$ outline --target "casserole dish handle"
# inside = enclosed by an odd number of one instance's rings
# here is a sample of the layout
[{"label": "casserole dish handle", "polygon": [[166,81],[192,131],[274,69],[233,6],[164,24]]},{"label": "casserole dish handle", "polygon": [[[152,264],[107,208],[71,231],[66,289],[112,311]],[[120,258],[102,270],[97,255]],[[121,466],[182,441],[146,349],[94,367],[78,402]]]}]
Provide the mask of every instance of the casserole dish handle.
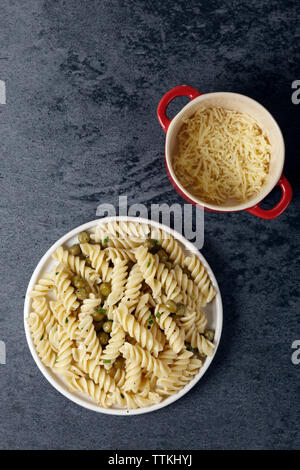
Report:
[{"label": "casserole dish handle", "polygon": [[168,91],[161,99],[158,105],[157,111],[157,115],[160,125],[166,133],[171,122],[171,119],[168,118],[166,113],[168,105],[176,98],[182,96],[187,96],[192,100],[202,94],[198,91],[192,87],[187,85],[180,85],[182,86],[177,86]]},{"label": "casserole dish handle", "polygon": [[292,189],[290,184],[286,177],[282,173],[282,175],[277,183],[280,187],[282,192],[281,200],[279,202],[274,208],[267,210],[262,209],[259,204],[247,209],[246,210],[252,214],[264,219],[275,219],[284,212],[290,203],[292,198]]}]

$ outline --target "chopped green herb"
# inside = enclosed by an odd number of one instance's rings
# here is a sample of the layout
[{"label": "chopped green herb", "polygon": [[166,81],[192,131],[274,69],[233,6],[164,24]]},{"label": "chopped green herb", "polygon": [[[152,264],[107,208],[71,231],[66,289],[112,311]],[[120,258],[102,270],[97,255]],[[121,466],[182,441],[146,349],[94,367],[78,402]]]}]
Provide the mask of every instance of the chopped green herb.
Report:
[{"label": "chopped green herb", "polygon": [[107,236],[103,241],[104,243],[108,243],[109,239]]},{"label": "chopped green herb", "polygon": [[160,318],[161,314],[160,312],[157,312],[156,315],[157,318]]},{"label": "chopped green herb", "polygon": [[124,400],[125,397],[123,393],[120,393],[121,396]]},{"label": "chopped green herb", "polygon": [[65,323],[69,323],[67,322],[69,321],[67,317],[65,320]]},{"label": "chopped green herb", "polygon": [[156,238],[154,241],[155,246],[156,245],[158,245],[158,240]]},{"label": "chopped green herb", "polygon": [[60,273],[58,272],[54,273],[57,275]]},{"label": "chopped green herb", "polygon": [[147,267],[149,267],[151,263],[151,262],[150,260],[147,264]]},{"label": "chopped green herb", "polygon": [[194,353],[196,352],[196,349],[195,349],[191,347],[187,347],[187,350]]},{"label": "chopped green herb", "polygon": [[111,360],[109,359],[103,359],[103,363],[106,364],[112,363],[111,362]]},{"label": "chopped green herb", "polygon": [[95,308],[94,311],[97,312],[102,313],[106,313],[106,309],[102,308]]},{"label": "chopped green herb", "polygon": [[150,325],[151,325],[155,322],[152,320],[151,320],[147,323]]},{"label": "chopped green herb", "polygon": [[40,339],[40,341],[43,340],[44,335],[42,335]]}]

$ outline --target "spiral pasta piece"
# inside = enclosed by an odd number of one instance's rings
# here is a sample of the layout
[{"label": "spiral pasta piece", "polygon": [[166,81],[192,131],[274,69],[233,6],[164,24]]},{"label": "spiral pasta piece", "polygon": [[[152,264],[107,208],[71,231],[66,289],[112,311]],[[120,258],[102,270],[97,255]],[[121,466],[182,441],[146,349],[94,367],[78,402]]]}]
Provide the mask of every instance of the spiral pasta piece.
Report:
[{"label": "spiral pasta piece", "polygon": [[195,328],[198,333],[204,333],[207,325],[207,319],[205,313],[202,311],[198,311],[200,312],[196,312],[195,324]]},{"label": "spiral pasta piece", "polygon": [[60,245],[52,255],[52,257],[60,263],[64,264],[68,268],[73,272],[80,276],[84,279],[92,284],[95,282],[99,283],[101,280],[99,274],[94,270],[87,266],[85,260],[77,256],[70,254],[68,250],[64,250]]},{"label": "spiral pasta piece", "polygon": [[133,222],[121,221],[116,222],[113,224],[117,224],[118,232],[122,236],[127,238],[140,239],[140,243],[141,243],[146,239],[147,239],[150,233],[150,227],[148,224],[142,223],[137,224]]},{"label": "spiral pasta piece", "polygon": [[103,367],[99,365],[97,360],[91,359],[87,355],[81,354],[79,358],[78,363],[79,367],[98,385],[102,389],[106,392],[110,391],[110,392],[114,391],[116,385],[114,379],[107,373]]},{"label": "spiral pasta piece", "polygon": [[124,296],[122,300],[128,307],[128,308],[136,305],[140,296],[140,292],[143,280],[143,276],[141,272],[138,264],[135,264],[132,268],[129,274],[125,288]]},{"label": "spiral pasta piece", "polygon": [[124,227],[119,225],[119,222],[114,222],[96,227],[95,232],[92,238],[97,242],[102,244],[107,247],[108,246],[116,248],[127,249],[135,248],[142,242],[137,238],[129,238],[124,232]]},{"label": "spiral pasta piece", "polygon": [[152,289],[153,295],[156,298],[160,296],[161,292],[161,284],[155,277],[157,271],[158,265],[158,258],[148,252],[147,247],[141,246],[134,251],[139,266],[145,281],[150,287]]},{"label": "spiral pasta piece", "polygon": [[169,345],[168,347],[163,350],[158,356],[158,359],[165,363],[167,365],[168,365],[172,364],[177,357],[177,355]]},{"label": "spiral pasta piece", "polygon": [[179,265],[176,265],[173,271],[175,278],[182,292],[183,300],[182,300],[185,305],[193,310],[199,310],[206,305],[207,301],[205,297],[201,291],[196,283],[191,279],[188,276]]},{"label": "spiral pasta piece", "polygon": [[205,304],[210,302],[214,297],[216,293],[208,274],[206,270],[197,256],[193,254],[192,256],[185,258],[184,265],[191,273],[191,275],[200,290],[205,302]]},{"label": "spiral pasta piece", "polygon": [[77,317],[68,313],[61,302],[51,301],[49,305],[54,317],[61,326],[67,331],[68,337],[72,340],[76,340],[78,336],[79,332],[79,326]]},{"label": "spiral pasta piece", "polygon": [[85,347],[85,351],[89,353],[92,359],[96,358],[100,358],[102,351],[102,347],[96,333],[93,323],[93,318],[89,314],[80,313],[79,316],[79,325],[78,323],[79,331],[78,338],[80,339]]},{"label": "spiral pasta piece", "polygon": [[128,268],[126,260],[117,260],[117,261],[113,269],[111,284],[112,285],[112,289],[107,299],[107,305],[111,306],[115,305],[123,296],[127,275],[127,270]]},{"label": "spiral pasta piece", "polygon": [[141,368],[138,362],[132,362],[131,360],[127,359],[126,360],[126,379],[123,388],[123,390],[127,391],[131,391],[135,393],[137,393],[141,382],[142,372]]},{"label": "spiral pasta piece", "polygon": [[101,277],[103,281],[107,282],[111,280],[112,273],[112,269],[109,265],[109,262],[106,255],[105,251],[100,249],[102,248],[98,245],[94,245],[87,243],[85,243],[80,245],[82,251],[85,256],[89,257],[92,266],[95,270]]},{"label": "spiral pasta piece", "polygon": [[182,300],[182,296],[180,288],[178,285],[173,272],[168,270],[164,264],[162,263],[158,263],[156,275],[156,277],[160,282],[166,293],[167,298],[176,301],[174,302],[178,302]]},{"label": "spiral pasta piece", "polygon": [[126,359],[128,359],[133,362],[137,362],[140,366],[153,374],[158,377],[168,376],[169,371],[169,367],[165,363],[158,359],[154,357],[147,351],[142,348],[138,345],[132,345],[126,341],[120,351]]},{"label": "spiral pasta piece", "polygon": [[49,367],[53,367],[55,363],[56,357],[55,353],[51,347],[48,338],[43,322],[40,316],[35,312],[31,312],[27,320],[30,327],[32,338],[37,352],[41,360],[45,365]]},{"label": "spiral pasta piece", "polygon": [[111,247],[108,247],[104,249],[104,251],[108,259],[112,261],[115,264],[117,260],[123,260],[127,261],[132,260],[130,261],[136,262],[136,259],[134,253],[131,249],[127,249]]},{"label": "spiral pasta piece", "polygon": [[47,333],[49,333],[52,327],[55,323],[56,322],[48,305],[47,299],[46,298],[41,296],[42,297],[36,297],[32,302],[32,307],[35,312],[39,315],[43,322]]},{"label": "spiral pasta piece", "polygon": [[179,324],[183,331],[184,331],[186,340],[189,341],[189,339],[194,331],[195,331],[199,333],[203,333],[207,324],[207,319],[203,311],[197,312],[195,312],[187,310],[185,314],[181,317],[180,316],[180,320]]},{"label": "spiral pasta piece", "polygon": [[116,387],[121,388],[122,388],[125,382],[126,378],[126,373],[124,369],[118,368],[113,367],[109,372],[110,374],[113,378],[116,384]]},{"label": "spiral pasta piece", "polygon": [[215,348],[214,344],[207,339],[206,340],[205,336],[197,332],[198,331],[191,330],[188,335],[186,339],[190,343],[193,348],[197,348],[199,352],[200,355],[205,356],[212,356]]},{"label": "spiral pasta piece", "polygon": [[83,393],[87,395],[98,404],[102,407],[107,408],[111,407],[112,403],[112,399],[110,395],[105,392],[99,385],[95,384],[93,380],[84,378],[85,377],[79,377],[75,375],[66,376],[66,380],[71,389]]},{"label": "spiral pasta piece", "polygon": [[184,375],[184,371],[187,369],[190,359],[193,355],[193,353],[184,349],[178,356],[174,363],[170,367],[171,371],[169,375],[163,378],[158,378],[157,385],[161,387],[165,390],[174,390],[174,385],[177,391],[176,385],[180,382],[181,377]]},{"label": "spiral pasta piece", "polygon": [[57,322],[51,329],[48,334],[49,343],[50,343],[52,349],[57,353],[59,348],[59,346],[57,338]]},{"label": "spiral pasta piece", "polygon": [[161,347],[159,343],[154,339],[150,331],[137,322],[134,316],[128,312],[128,307],[124,304],[120,304],[115,313],[117,321],[121,324],[124,330],[139,343],[142,347],[147,349],[147,351],[152,352],[157,355]]},{"label": "spiral pasta piece", "polygon": [[120,354],[120,349],[124,343],[125,339],[125,332],[122,326],[115,321],[113,323],[111,335],[110,339],[103,352],[101,358],[101,362],[104,366],[104,368],[109,370],[112,367],[115,360]]},{"label": "spiral pasta piece", "polygon": [[148,396],[149,392],[156,392],[157,388],[157,383],[158,377],[154,375],[151,372],[145,371],[142,376],[142,380],[140,385],[139,392],[142,396]]},{"label": "spiral pasta piece", "polygon": [[191,362],[188,364],[187,369],[183,372],[181,376],[177,378],[177,382],[176,380],[164,383],[164,387],[160,391],[158,388],[158,392],[162,395],[165,396],[172,395],[179,392],[180,390],[188,384],[199,371],[199,370],[201,366],[201,360],[199,365],[197,367],[195,366],[192,370],[190,366]]},{"label": "spiral pasta piece", "polygon": [[72,353],[73,341],[69,339],[68,335],[62,326],[58,326],[55,334],[56,336],[56,344],[58,345],[57,349],[56,360],[54,368],[54,371],[60,373],[69,368],[72,361]]},{"label": "spiral pasta piece", "polygon": [[46,273],[35,285],[33,289],[29,294],[30,297],[35,298],[33,297],[43,296],[47,294],[54,288],[54,284],[53,273]]},{"label": "spiral pasta piece", "polygon": [[151,231],[151,238],[158,240],[158,242],[161,246],[168,254],[173,263],[176,264],[182,265],[184,261],[185,256],[182,249],[179,244],[172,235],[158,228],[153,227]]},{"label": "spiral pasta piece", "polygon": [[135,308],[134,316],[139,323],[146,328],[150,329],[152,335],[155,341],[160,345],[158,350],[163,350],[165,343],[165,336],[159,328],[157,323],[154,317],[151,313],[148,302],[150,298],[149,294],[144,294],[140,299],[138,303]]},{"label": "spiral pasta piece", "polygon": [[185,372],[186,375],[192,376],[196,375],[196,374],[202,366],[202,361],[196,357],[194,356],[193,356],[190,361]]},{"label": "spiral pasta piece", "polygon": [[153,392],[149,392],[147,396],[142,396],[144,395],[140,393],[136,394],[132,392],[121,391],[120,389],[116,389],[112,394],[112,398],[114,402],[124,408],[124,407],[128,409],[133,409],[141,407],[151,406],[151,405],[159,403],[163,398],[157,393]]},{"label": "spiral pasta piece", "polygon": [[165,334],[170,346],[175,353],[179,353],[184,347],[184,336],[178,327],[176,323],[172,318],[169,311],[162,305],[157,305],[155,309],[155,314],[156,320],[161,329],[164,330]]},{"label": "spiral pasta piece", "polygon": [[62,301],[63,304],[67,311],[75,310],[79,307],[79,303],[76,296],[74,292],[74,288],[72,287],[70,278],[67,272],[61,269],[55,277],[55,284],[57,289],[57,293],[58,299]]},{"label": "spiral pasta piece", "polygon": [[101,298],[97,298],[94,294],[90,294],[88,298],[84,299],[82,304],[80,308],[80,312],[81,317],[85,315],[92,315],[95,311],[95,309],[101,305],[102,301],[102,299]]}]

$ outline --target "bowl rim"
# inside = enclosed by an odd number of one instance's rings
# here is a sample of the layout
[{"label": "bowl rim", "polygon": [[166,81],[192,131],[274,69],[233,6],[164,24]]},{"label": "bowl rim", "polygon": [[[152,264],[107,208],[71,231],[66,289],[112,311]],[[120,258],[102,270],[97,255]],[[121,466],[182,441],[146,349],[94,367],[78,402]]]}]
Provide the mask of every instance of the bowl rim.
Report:
[{"label": "bowl rim", "polygon": [[[113,216],[111,217],[99,218],[76,227],[64,235],[51,246],[42,257],[35,268],[28,285],[25,297],[24,308],[24,325],[25,333],[28,345],[33,358],[40,371],[55,389],[67,398],[79,405],[90,410],[106,414],[122,416],[127,416],[147,413],[161,409],[176,401],[187,393],[202,377],[210,366],[217,351],[221,338],[223,323],[223,311],[222,300],[218,284],[213,272],[206,260],[193,244],[187,240],[179,233],[167,226],[151,220],[139,217],[125,216]],[[146,407],[134,409],[103,408],[91,401],[87,401],[79,396],[74,392],[68,390],[60,384],[58,379],[56,380],[49,370],[41,361],[34,346],[30,331],[30,328],[26,320],[30,311],[30,305],[32,298],[28,295],[35,284],[40,273],[55,250],[77,234],[82,231],[90,229],[101,222],[103,224],[115,221],[123,221],[139,223],[146,223],[163,230],[173,235],[175,239],[185,246],[186,249],[197,256],[201,261],[205,267],[216,290],[216,295],[213,301],[216,301],[216,310],[217,314],[215,336],[215,347],[214,354],[206,359],[204,364],[199,371],[197,375],[184,387],[179,392],[164,399],[159,403]]]},{"label": "bowl rim", "polygon": [[[176,190],[183,198],[182,194],[186,195],[187,199],[196,205],[202,206],[215,212],[234,212],[246,210],[251,208],[262,202],[265,197],[272,191],[278,182],[282,174],[285,160],[285,144],[282,132],[277,122],[273,116],[262,104],[250,97],[239,93],[218,91],[218,92],[203,93],[189,102],[174,116],[169,125],[166,133],[165,146],[165,160],[169,175],[173,182]],[[197,198],[188,191],[180,182],[174,172],[171,160],[171,156],[169,150],[171,139],[177,138],[174,135],[174,128],[176,123],[186,112],[190,107],[194,107],[195,103],[199,103],[212,96],[216,96],[217,95],[224,95],[235,96],[252,103],[266,114],[272,123],[280,138],[281,152],[280,150],[281,160],[281,165],[279,165],[273,180],[272,185],[269,185],[254,198],[250,202],[248,201],[232,206],[220,206],[215,204],[209,203]]]}]

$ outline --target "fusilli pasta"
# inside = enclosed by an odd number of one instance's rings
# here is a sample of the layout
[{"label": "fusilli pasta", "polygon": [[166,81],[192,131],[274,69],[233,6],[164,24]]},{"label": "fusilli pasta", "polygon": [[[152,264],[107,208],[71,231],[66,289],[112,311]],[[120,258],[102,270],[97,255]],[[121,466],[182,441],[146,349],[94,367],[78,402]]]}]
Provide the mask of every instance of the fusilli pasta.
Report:
[{"label": "fusilli pasta", "polygon": [[54,270],[44,275],[38,280],[30,293],[31,312],[27,319],[34,345],[42,362],[60,376],[71,390],[83,394],[102,407],[120,407],[132,409],[154,405],[183,388],[198,372],[206,356],[212,355],[215,348],[213,331],[206,329],[208,321],[202,308],[214,298],[215,290],[207,272],[195,255],[185,256],[180,244],[169,234],[147,223],[112,222],[96,226],[94,233],[84,232],[78,235],[78,243],[69,248],[59,247],[53,254],[53,258],[58,264]]}]

